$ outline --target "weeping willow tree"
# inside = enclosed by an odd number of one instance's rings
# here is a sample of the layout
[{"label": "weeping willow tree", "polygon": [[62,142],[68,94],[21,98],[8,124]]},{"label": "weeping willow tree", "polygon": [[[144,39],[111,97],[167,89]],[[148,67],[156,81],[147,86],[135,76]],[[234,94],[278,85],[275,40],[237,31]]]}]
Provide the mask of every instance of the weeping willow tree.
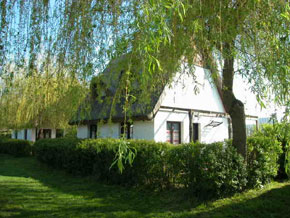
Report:
[{"label": "weeping willow tree", "polygon": [[47,127],[56,128],[64,128],[68,127],[68,121],[72,118],[81,102],[82,102],[87,91],[86,87],[77,80],[64,75],[53,75],[48,73],[46,74],[34,74],[33,76],[25,77],[21,74],[17,74],[10,83],[7,82],[1,93],[0,104],[0,126],[10,129],[37,128]]},{"label": "weeping willow tree", "polygon": [[[257,99],[262,103],[265,98],[273,95],[276,102],[289,107],[289,30],[289,3],[285,0],[214,0],[210,1],[200,0],[89,0],[82,1],[66,0],[58,0],[27,1],[21,0],[9,1],[1,0],[1,37],[0,41],[1,65],[1,76],[9,77],[11,73],[8,68],[9,64],[13,63],[17,72],[22,70],[24,78],[34,77],[35,72],[40,75],[47,66],[53,66],[53,72],[56,76],[66,69],[70,78],[76,78],[87,81],[103,70],[110,60],[126,54],[126,73],[122,74],[120,81],[124,81],[122,88],[125,95],[130,95],[131,80],[138,78],[138,86],[147,92],[154,90],[160,83],[167,83],[180,68],[181,63],[185,62],[194,74],[194,67],[197,61],[201,62],[205,67],[210,69],[215,82],[221,94],[224,105],[232,120],[233,130],[233,143],[241,154],[246,158],[246,139],[244,105],[235,96],[233,92],[233,80],[235,74],[241,74],[252,84],[251,88],[257,95]],[[142,70],[132,70],[131,66],[138,64]],[[12,87],[16,82],[11,78]],[[129,101],[135,98],[125,98]]]}]

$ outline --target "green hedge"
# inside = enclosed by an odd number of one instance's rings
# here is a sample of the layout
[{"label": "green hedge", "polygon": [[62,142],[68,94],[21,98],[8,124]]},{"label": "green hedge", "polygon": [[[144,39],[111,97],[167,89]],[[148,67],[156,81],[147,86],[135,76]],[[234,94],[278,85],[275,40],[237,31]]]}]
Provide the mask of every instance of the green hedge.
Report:
[{"label": "green hedge", "polygon": [[253,137],[249,137],[247,140],[248,152],[248,162],[247,166],[248,170],[248,187],[259,187],[267,183],[277,175],[279,167],[279,162],[278,164],[279,157],[282,152],[282,148],[281,143],[274,139],[269,137],[261,136],[257,136]]},{"label": "green hedge", "polygon": [[260,137],[251,137],[247,139],[248,153],[248,159],[247,166],[243,159],[229,141],[226,143],[198,144],[184,144],[176,146],[166,143],[157,143],[153,141],[139,140],[127,140],[128,147],[136,150],[136,156],[132,165],[125,163],[125,169],[121,175],[116,165],[112,166],[117,151],[122,140],[116,139],[90,139],[82,140],[73,138],[43,139],[36,142],[34,146],[36,157],[43,162],[53,167],[64,169],[68,172],[80,175],[90,175],[95,177],[99,181],[114,184],[119,184],[127,186],[146,186],[155,189],[161,189],[173,187],[184,187],[188,189],[189,193],[204,198],[220,197],[229,195],[243,190],[247,187],[258,187],[268,182],[277,174],[278,166],[278,158],[281,152],[281,144],[271,138],[258,136]]},{"label": "green hedge", "polygon": [[282,152],[279,157],[279,168],[277,178],[280,179],[290,178],[290,123],[284,122],[280,123],[270,124],[264,124],[260,130],[255,133],[256,136],[266,136],[271,138],[280,142],[282,147]]},{"label": "green hedge", "polygon": [[34,147],[34,152],[36,156],[40,161],[44,162],[53,167],[67,170],[69,172],[75,172],[74,167],[75,169],[75,166],[77,171],[78,163],[78,158],[79,154],[77,154],[76,149],[77,144],[82,141],[81,140],[73,138],[57,138],[55,139],[42,139],[35,142]]},{"label": "green hedge", "polygon": [[117,150],[121,141],[117,139],[89,139],[85,140],[69,139],[61,138],[63,139],[48,139],[40,140],[35,143],[35,151],[38,159],[54,167],[61,168],[71,173],[86,175],[93,175],[99,181],[103,181],[107,183],[120,184],[127,186],[145,186],[156,189],[160,189],[172,187],[185,187],[189,189],[191,193],[206,198],[210,197],[223,196],[243,190],[246,184],[246,169],[242,157],[238,155],[234,148],[230,147],[225,148],[222,143],[215,143],[210,145],[202,144],[187,144],[175,146],[165,143],[157,143],[153,141],[139,140],[127,140],[129,147],[136,149],[137,153],[132,166],[125,164],[125,169],[121,175],[116,165],[111,167],[113,161]]},{"label": "green hedge", "polygon": [[210,198],[218,196],[219,197],[226,196],[244,190],[247,184],[247,174],[246,165],[242,156],[237,153],[235,148],[231,146],[226,146],[222,143],[215,143],[211,144],[197,144],[193,152],[193,158],[190,163],[188,167],[190,171],[189,178],[189,185],[190,190],[192,190],[194,194],[203,198]]},{"label": "green hedge", "polygon": [[32,142],[25,140],[12,139],[4,138],[0,138],[0,153],[10,154],[11,155],[19,157],[22,156],[27,156],[32,155]]},{"label": "green hedge", "polygon": [[164,151],[169,149],[170,145],[163,143],[156,143],[152,141],[136,140],[129,140],[129,146],[133,146],[137,151],[137,155],[132,166],[126,163],[124,172],[121,174],[116,166],[111,167],[113,161],[120,142],[118,139],[90,139],[84,140],[64,138],[59,139],[46,139],[40,140],[35,143],[35,152],[38,159],[54,167],[64,169],[71,173],[83,175],[94,175],[98,180],[116,184],[129,185],[146,185],[158,188],[168,183],[168,177],[164,173],[165,159],[164,154],[169,152]]}]

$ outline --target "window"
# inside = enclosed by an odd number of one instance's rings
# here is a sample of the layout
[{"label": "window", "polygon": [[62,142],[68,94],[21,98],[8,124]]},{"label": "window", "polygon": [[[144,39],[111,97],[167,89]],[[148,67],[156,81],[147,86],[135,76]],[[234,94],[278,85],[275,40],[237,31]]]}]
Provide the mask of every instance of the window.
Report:
[{"label": "window", "polygon": [[122,137],[124,135],[125,138],[128,139],[132,139],[133,137],[133,124],[131,123],[126,123],[126,127],[124,124],[124,122],[121,123],[120,132],[120,137]]},{"label": "window", "polygon": [[64,133],[64,130],[62,129],[56,129],[56,138],[59,138],[63,137]]},{"label": "window", "polygon": [[199,141],[200,141],[200,123],[193,123],[193,140],[194,142]]},{"label": "window", "polygon": [[90,138],[94,138],[93,139],[97,138],[97,125],[93,124],[95,125],[90,125]]},{"label": "window", "polygon": [[43,138],[51,138],[51,131],[52,133],[51,129],[43,129]]},{"label": "window", "polygon": [[167,122],[167,142],[174,144],[180,144],[181,142],[181,127],[180,122]]},{"label": "window", "polygon": [[27,140],[27,129],[25,129],[24,132],[24,139]]},{"label": "window", "polygon": [[38,139],[51,138],[51,129],[39,129],[37,133],[37,141]]},{"label": "window", "polygon": [[18,137],[18,131],[16,129],[14,132],[14,138],[17,139]]}]

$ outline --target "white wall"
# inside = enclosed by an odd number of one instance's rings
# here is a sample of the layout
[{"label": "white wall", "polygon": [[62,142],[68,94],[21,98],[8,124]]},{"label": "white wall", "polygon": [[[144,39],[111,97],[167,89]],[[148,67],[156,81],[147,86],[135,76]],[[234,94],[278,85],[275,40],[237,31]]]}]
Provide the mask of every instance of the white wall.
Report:
[{"label": "white wall", "polygon": [[14,139],[15,139],[15,131],[17,130],[13,130],[12,133],[11,138]]},{"label": "white wall", "polygon": [[[201,127],[201,135],[200,142],[205,143],[210,143],[220,141],[222,141],[229,138],[228,129],[228,120],[227,118],[211,117],[204,116],[200,116],[198,117],[193,117],[193,123],[200,123]],[[222,122],[221,124],[215,127],[209,125],[212,121],[217,122]]]},{"label": "white wall", "polygon": [[28,140],[33,141],[35,142],[36,140],[36,129],[34,128],[32,129],[28,129],[28,133],[27,134]]},{"label": "white wall", "polygon": [[[25,137],[24,138],[25,134],[25,130],[23,128],[22,130],[13,130],[12,133],[12,138],[15,139],[15,135],[16,131],[17,131],[17,139],[22,139],[22,141]],[[30,140],[29,135],[29,130],[27,130],[27,140]]]},{"label": "white wall", "polygon": [[56,138],[56,129],[51,129],[51,138]]},{"label": "white wall", "polygon": [[[184,111],[173,111],[159,110],[156,115],[154,119],[154,131],[155,135],[154,140],[161,142],[166,142],[166,137],[167,121],[180,122],[181,124],[181,143],[187,143],[190,141],[189,118],[188,112]],[[229,138],[228,131],[228,119],[226,118],[200,116],[198,117],[193,117],[192,123],[200,123],[200,141],[204,143],[211,143],[217,141],[222,141]],[[219,126],[215,127],[206,126],[212,121],[223,122]]]},{"label": "white wall", "polygon": [[154,122],[152,121],[134,121],[133,126],[133,138],[135,139],[139,139],[154,140]]},{"label": "white wall", "polygon": [[[136,139],[141,139],[154,140],[154,122],[152,121],[134,121],[133,126],[133,138]],[[101,138],[119,138],[120,136],[120,123],[111,123],[109,124],[98,124],[98,136]],[[89,138],[90,134],[89,133],[89,125],[80,125],[82,126],[78,126],[77,133],[77,137],[80,138]]]},{"label": "white wall", "polygon": [[89,126],[87,125],[79,125],[77,129],[77,138],[83,139],[85,138],[89,138]]},{"label": "white wall", "polygon": [[[211,81],[210,72],[200,67],[196,66],[194,76],[186,73],[177,73],[170,86],[166,86],[161,101],[161,106],[167,106],[177,108],[182,108],[196,110],[201,110],[226,113],[225,112],[220,96],[216,87]],[[176,110],[173,112],[172,110],[160,109],[157,113],[154,119],[154,131],[155,135],[154,139],[157,141],[166,142],[166,135],[167,121],[180,122],[181,124],[181,142],[186,143],[190,141],[189,122],[189,115],[187,111],[180,111]],[[221,141],[228,138],[228,122],[227,118],[211,117],[205,115],[201,115],[198,117],[193,117],[193,123],[200,123],[201,142],[210,143],[216,141]],[[205,127],[212,121],[222,122],[222,124],[216,127]]]},{"label": "white wall", "polygon": [[118,123],[110,123],[106,124],[98,124],[98,133],[100,138],[119,138],[120,136],[120,124]]},{"label": "white wall", "polygon": [[17,139],[24,139],[24,130],[19,130],[17,135]]},{"label": "white wall", "polygon": [[218,112],[225,112],[222,102],[217,89],[215,85],[210,82],[211,79],[209,71],[197,66],[196,65],[195,72],[196,79],[191,75],[184,73],[177,73],[171,85],[172,86],[166,86],[164,93],[165,94],[161,104],[162,106],[166,106],[191,109],[204,110]]}]

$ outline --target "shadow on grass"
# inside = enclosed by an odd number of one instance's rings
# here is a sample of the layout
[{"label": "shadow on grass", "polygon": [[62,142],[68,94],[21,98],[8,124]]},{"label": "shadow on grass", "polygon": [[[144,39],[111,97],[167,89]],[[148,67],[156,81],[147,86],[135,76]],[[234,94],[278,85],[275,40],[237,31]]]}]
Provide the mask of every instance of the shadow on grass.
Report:
[{"label": "shadow on grass", "polygon": [[[173,191],[160,193],[102,184],[98,183],[91,177],[87,177],[83,178],[70,175],[62,171],[52,169],[41,163],[34,158],[15,158],[5,155],[0,155],[0,176],[11,177],[7,183],[0,182],[0,191],[10,199],[3,200],[9,202],[13,201],[16,205],[16,208],[10,208],[10,213],[14,212],[13,217],[74,217],[89,217],[98,214],[102,217],[140,217],[144,216],[149,217],[151,213],[158,213],[175,212],[187,210],[198,203],[193,200],[185,201],[184,191]],[[1,208],[1,199],[0,201],[0,210]]]},{"label": "shadow on grass", "polygon": [[93,178],[88,177],[82,178],[69,175],[61,171],[52,169],[32,158],[14,158],[4,155],[0,155],[0,175],[5,177],[0,180],[0,217],[102,217],[106,218],[117,217],[162,217],[166,218],[171,217],[181,218],[194,217],[290,217],[290,184],[278,189],[273,189],[257,197],[235,197],[231,199],[223,199],[213,203],[202,203],[194,199],[189,200],[185,196],[184,191],[171,191],[159,193],[97,183]]}]

